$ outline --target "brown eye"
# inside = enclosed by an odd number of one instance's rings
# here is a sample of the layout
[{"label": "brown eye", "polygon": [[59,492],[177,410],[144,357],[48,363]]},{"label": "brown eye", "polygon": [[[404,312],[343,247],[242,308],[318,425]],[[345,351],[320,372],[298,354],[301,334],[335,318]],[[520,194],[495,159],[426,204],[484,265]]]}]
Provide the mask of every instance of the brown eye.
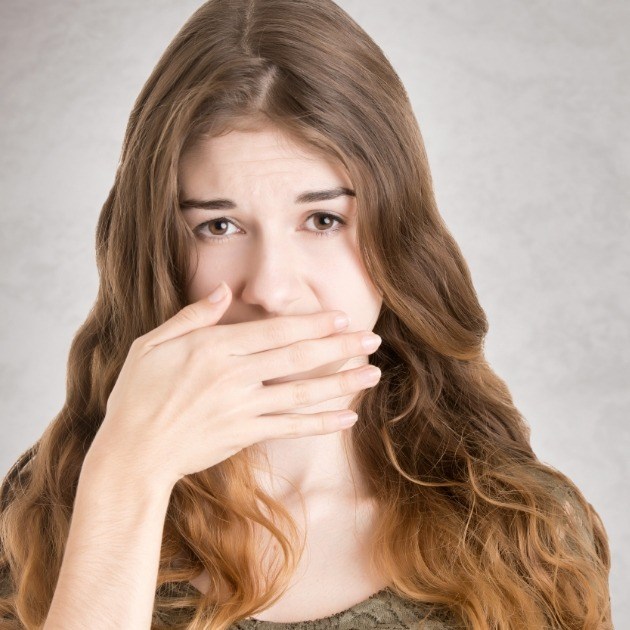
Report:
[{"label": "brown eye", "polygon": [[207,222],[207,224],[212,234],[221,236],[225,234],[216,234],[211,228],[216,228],[220,230],[226,230],[229,222],[223,218],[220,218],[215,220]]},{"label": "brown eye", "polygon": [[[316,217],[320,217],[315,222],[317,227],[317,222],[324,226],[322,230],[316,227],[315,234],[317,236],[328,236],[340,230],[342,226],[346,224],[344,220],[337,216],[329,213],[319,212],[310,216],[307,221]],[[331,229],[328,229],[336,223],[340,225]]]},{"label": "brown eye", "polygon": [[325,228],[330,227],[328,226],[334,225],[334,218],[329,215],[324,214],[320,214],[318,215],[314,215],[318,217],[315,222],[317,226],[318,223]]},{"label": "brown eye", "polygon": [[221,232],[221,230],[225,230],[230,224],[234,225],[231,220],[230,220],[225,217],[220,217],[199,224],[193,231],[208,240],[213,240],[218,242],[229,239],[234,232],[231,234],[225,232]]}]

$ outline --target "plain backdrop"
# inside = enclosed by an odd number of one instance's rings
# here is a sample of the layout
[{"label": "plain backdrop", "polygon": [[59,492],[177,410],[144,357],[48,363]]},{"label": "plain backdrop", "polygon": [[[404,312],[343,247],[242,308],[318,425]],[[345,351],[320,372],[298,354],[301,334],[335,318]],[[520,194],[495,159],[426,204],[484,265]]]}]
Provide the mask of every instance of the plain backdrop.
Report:
[{"label": "plain backdrop", "polygon": [[[630,628],[628,507],[630,378],[630,268],[629,151],[630,5],[622,0],[499,1],[345,0],[338,2],[380,45],[407,87],[426,144],[439,207],[466,258],[491,327],[486,342],[488,360],[510,388],[517,406],[528,420],[537,456],[570,476],[602,516],[609,535],[613,559],[611,578],[613,619],[617,628]],[[88,313],[98,291],[93,242],[97,218],[113,181],[125,127],[134,99],[169,41],[201,2],[189,0],[54,0],[2,0],[0,7],[0,187],[1,348],[0,371],[0,475],[39,437],[64,402],[67,355],[71,338]]]}]

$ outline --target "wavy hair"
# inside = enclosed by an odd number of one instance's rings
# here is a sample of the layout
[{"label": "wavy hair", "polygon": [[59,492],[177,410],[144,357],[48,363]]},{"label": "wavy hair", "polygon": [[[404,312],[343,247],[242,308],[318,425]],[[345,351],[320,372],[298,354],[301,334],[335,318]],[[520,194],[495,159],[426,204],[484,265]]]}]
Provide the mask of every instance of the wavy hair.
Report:
[{"label": "wavy hair", "polygon": [[[534,628],[611,629],[608,581],[610,554],[604,526],[592,506],[568,477],[538,460],[530,445],[528,429],[505,384],[484,359],[484,339],[489,328],[463,255],[439,214],[423,140],[405,88],[380,48],[333,0],[209,0],[196,10],[170,43],[142,89],[131,112],[114,181],[98,220],[95,245],[100,284],[94,305],[72,340],[68,358],[66,402],[36,443],[15,462],[2,484],[0,528],[2,585],[0,613],[4,628],[36,628],[43,624],[52,599],[69,530],[71,510],[84,457],[104,417],[107,400],[133,341],[185,307],[194,236],[180,213],[179,161],[199,140],[271,123],[319,154],[344,166],[354,186],[358,211],[358,249],[384,300],[374,331],[384,340],[369,360],[382,369],[381,382],[352,399],[360,419],[348,433],[361,472],[378,504],[371,553],[373,565],[400,596],[448,611],[458,623],[477,630]],[[286,509],[254,483],[255,445],[210,468],[180,479],[172,490],[164,527],[152,628],[222,629],[278,601],[301,555],[296,526]],[[264,527],[277,543],[277,571],[259,576],[254,539],[255,525]],[[212,585],[206,594],[176,590],[205,569]]]}]

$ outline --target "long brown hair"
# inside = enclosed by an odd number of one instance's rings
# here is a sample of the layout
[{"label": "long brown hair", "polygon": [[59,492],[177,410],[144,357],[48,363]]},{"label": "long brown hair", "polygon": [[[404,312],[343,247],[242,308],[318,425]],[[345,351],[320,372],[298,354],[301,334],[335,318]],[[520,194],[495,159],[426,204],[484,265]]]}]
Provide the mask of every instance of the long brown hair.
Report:
[{"label": "long brown hair", "polygon": [[[438,212],[423,140],[405,88],[378,45],[332,0],[209,0],[193,14],[167,48],[143,88],[131,112],[115,180],[97,221],[96,252],[100,283],[95,304],[70,344],[65,404],[37,442],[12,466],[3,483],[0,535],[4,591],[0,600],[3,627],[34,628],[44,622],[56,585],[82,461],[104,417],[107,399],[133,341],[184,307],[194,236],[179,211],[178,167],[181,156],[201,139],[267,121],[347,169],[356,192],[359,249],[371,278],[384,296],[375,330],[384,340],[370,361],[382,369],[380,384],[355,396],[359,420],[350,433],[361,471],[379,506],[374,532],[372,562],[400,596],[450,611],[465,626],[481,630],[554,627],[590,629],[611,627],[608,584],[610,560],[606,533],[598,515],[569,478],[535,458],[524,419],[514,405],[509,390],[484,359],[483,343],[489,327],[461,252]],[[282,593],[299,559],[295,525],[286,509],[256,485],[252,472],[256,444],[209,469],[181,479],[173,489],[165,523],[152,627],[211,628],[219,630],[272,604]],[[252,525],[267,527],[281,550],[276,574],[258,575]],[[171,589],[192,579],[205,568],[212,586],[205,595]]]}]

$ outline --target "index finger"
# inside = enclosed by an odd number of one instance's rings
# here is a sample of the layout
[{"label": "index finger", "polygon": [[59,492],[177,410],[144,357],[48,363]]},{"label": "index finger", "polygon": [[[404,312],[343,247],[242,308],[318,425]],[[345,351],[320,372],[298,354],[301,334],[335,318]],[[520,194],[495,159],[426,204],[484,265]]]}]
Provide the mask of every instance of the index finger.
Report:
[{"label": "index finger", "polygon": [[258,320],[218,326],[227,329],[226,333],[230,336],[231,354],[241,356],[286,346],[301,340],[327,337],[344,329],[349,325],[350,317],[342,311],[334,310],[302,315],[294,315],[280,316],[265,320]]}]

